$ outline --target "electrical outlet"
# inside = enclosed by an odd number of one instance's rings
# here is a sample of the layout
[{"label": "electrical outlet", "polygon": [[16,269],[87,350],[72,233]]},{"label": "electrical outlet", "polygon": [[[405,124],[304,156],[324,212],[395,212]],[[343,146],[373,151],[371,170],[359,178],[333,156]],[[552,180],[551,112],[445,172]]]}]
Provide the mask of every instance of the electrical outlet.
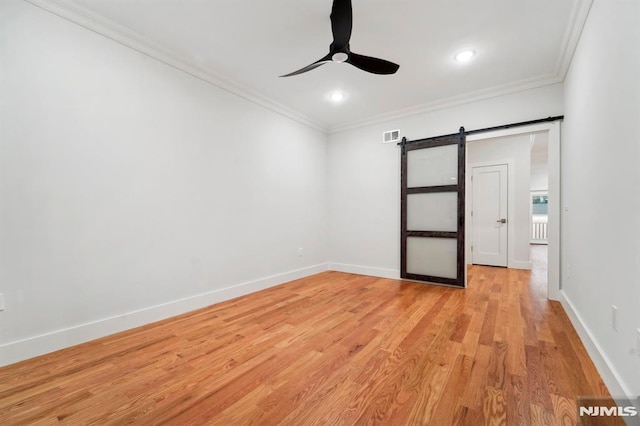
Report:
[{"label": "electrical outlet", "polygon": [[618,331],[617,322],[617,313],[618,309],[617,306],[613,305],[611,307],[611,326],[614,331]]},{"label": "electrical outlet", "polygon": [[304,253],[304,249],[301,247],[299,247],[298,250],[298,255],[299,257],[303,257]]},{"label": "electrical outlet", "polygon": [[4,296],[1,292],[0,295],[0,311],[3,311],[5,308],[5,303]]}]

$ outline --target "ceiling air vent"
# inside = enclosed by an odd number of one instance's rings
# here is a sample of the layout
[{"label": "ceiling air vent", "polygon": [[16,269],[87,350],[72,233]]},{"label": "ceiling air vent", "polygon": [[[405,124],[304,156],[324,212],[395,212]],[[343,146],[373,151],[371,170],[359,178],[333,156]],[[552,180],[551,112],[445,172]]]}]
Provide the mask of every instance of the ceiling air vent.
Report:
[{"label": "ceiling air vent", "polygon": [[389,143],[398,142],[400,141],[399,130],[391,130],[383,133],[383,143]]}]

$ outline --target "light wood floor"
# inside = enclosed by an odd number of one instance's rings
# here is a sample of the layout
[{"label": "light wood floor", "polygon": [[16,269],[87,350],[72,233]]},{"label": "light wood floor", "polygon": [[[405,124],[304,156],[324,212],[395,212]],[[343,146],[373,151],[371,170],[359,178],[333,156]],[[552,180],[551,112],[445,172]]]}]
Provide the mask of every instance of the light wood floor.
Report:
[{"label": "light wood floor", "polygon": [[125,423],[195,425],[288,424],[292,425],[369,423],[395,425],[576,424],[576,395],[607,396],[608,392],[559,304],[546,301],[544,262],[538,262],[533,272],[476,266],[470,268],[468,290],[455,289],[334,272],[327,272],[167,320],[0,369],[0,424],[120,424]]}]

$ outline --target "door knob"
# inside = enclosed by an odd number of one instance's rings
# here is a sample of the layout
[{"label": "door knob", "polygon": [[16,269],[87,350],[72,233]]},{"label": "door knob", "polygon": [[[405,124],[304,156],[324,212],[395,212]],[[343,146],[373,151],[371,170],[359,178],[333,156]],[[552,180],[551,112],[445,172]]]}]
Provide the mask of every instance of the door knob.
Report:
[{"label": "door knob", "polygon": [[500,219],[495,222],[500,223],[504,224],[508,221],[504,218],[502,219]]}]

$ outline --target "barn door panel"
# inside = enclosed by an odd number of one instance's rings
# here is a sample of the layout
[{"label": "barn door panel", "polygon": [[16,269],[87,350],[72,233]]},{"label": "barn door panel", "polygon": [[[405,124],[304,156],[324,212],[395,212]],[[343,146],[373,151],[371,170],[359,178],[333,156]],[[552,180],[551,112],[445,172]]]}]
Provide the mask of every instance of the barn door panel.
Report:
[{"label": "barn door panel", "polygon": [[401,278],[465,287],[464,244],[464,205],[465,133],[462,127],[459,133],[440,137],[411,141],[404,139],[401,143]]}]

